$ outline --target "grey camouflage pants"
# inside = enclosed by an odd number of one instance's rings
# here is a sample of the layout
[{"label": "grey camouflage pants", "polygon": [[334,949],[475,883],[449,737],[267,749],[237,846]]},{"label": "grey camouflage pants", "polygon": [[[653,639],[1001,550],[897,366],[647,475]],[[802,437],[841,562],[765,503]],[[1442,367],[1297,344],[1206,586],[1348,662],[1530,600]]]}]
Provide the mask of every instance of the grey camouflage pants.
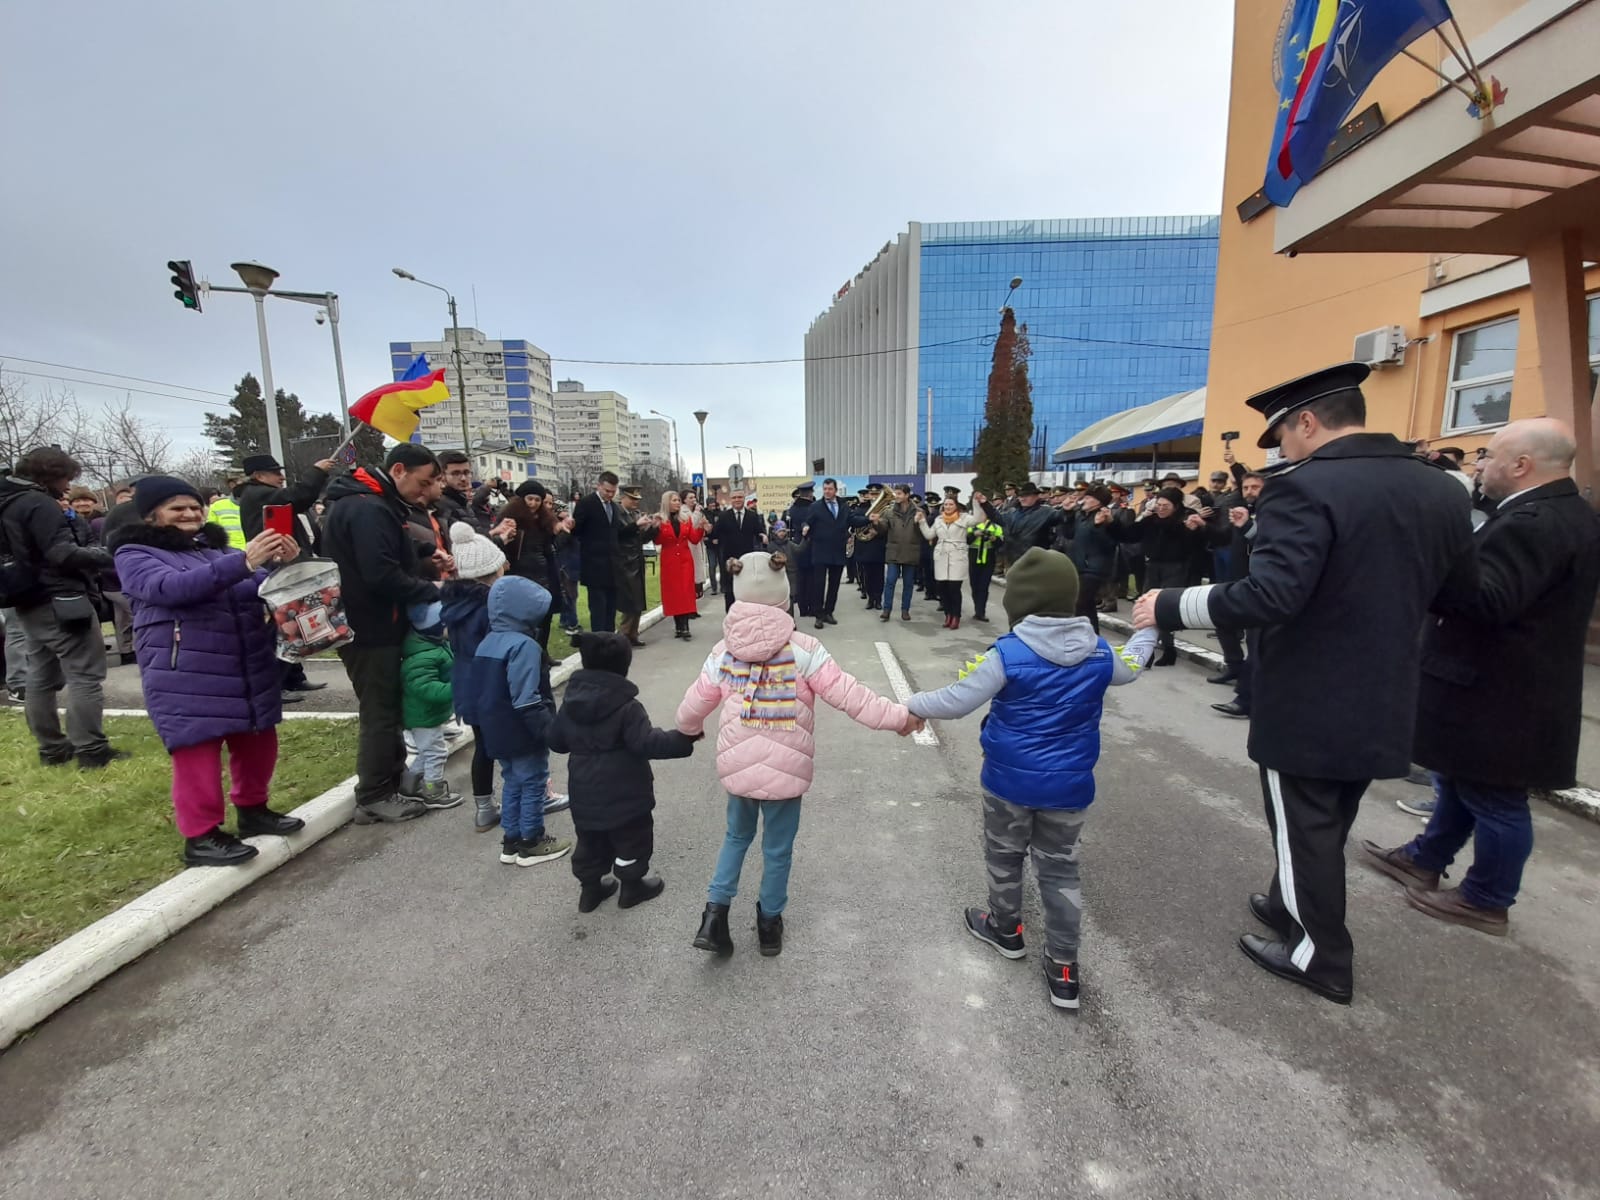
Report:
[{"label": "grey camouflage pants", "polygon": [[985,852],[989,879],[989,910],[997,926],[1020,924],[1025,860],[1031,850],[1041,897],[1048,957],[1063,964],[1077,960],[1082,914],[1078,841],[1087,810],[1036,809],[1017,806],[984,791],[983,798]]}]

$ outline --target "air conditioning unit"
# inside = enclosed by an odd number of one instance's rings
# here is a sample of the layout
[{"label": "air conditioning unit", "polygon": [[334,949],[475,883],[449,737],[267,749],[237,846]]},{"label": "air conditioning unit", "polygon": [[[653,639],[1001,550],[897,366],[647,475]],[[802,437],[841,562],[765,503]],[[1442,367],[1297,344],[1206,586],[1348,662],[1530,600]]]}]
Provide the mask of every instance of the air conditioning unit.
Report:
[{"label": "air conditioning unit", "polygon": [[1403,327],[1392,325],[1361,333],[1355,338],[1352,359],[1375,369],[1387,366],[1398,366],[1404,363],[1407,339]]}]

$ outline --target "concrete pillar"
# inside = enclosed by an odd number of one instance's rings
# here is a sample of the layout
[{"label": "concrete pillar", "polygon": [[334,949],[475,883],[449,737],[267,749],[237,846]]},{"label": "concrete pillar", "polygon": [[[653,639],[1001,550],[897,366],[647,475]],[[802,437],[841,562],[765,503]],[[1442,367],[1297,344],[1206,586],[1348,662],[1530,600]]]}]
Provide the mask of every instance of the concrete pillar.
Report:
[{"label": "concrete pillar", "polygon": [[1582,493],[1594,503],[1593,482],[1596,470],[1593,434],[1593,404],[1587,346],[1587,309],[1581,236],[1576,230],[1560,230],[1544,235],[1529,246],[1528,255],[1534,321],[1540,357],[1539,368],[1547,415],[1564,421],[1573,429],[1578,449],[1573,475]]}]

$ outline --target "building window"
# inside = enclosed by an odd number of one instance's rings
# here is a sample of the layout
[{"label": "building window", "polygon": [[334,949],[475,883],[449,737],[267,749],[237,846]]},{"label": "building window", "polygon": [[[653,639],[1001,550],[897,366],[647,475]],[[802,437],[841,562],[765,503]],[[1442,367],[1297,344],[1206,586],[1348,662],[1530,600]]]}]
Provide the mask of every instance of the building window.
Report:
[{"label": "building window", "polygon": [[1600,375],[1600,295],[1589,297],[1587,311],[1588,347],[1588,359],[1590,367],[1590,395],[1594,394]]},{"label": "building window", "polygon": [[1457,333],[1453,340],[1450,378],[1443,433],[1450,433],[1505,424],[1509,420],[1519,321],[1515,317]]}]

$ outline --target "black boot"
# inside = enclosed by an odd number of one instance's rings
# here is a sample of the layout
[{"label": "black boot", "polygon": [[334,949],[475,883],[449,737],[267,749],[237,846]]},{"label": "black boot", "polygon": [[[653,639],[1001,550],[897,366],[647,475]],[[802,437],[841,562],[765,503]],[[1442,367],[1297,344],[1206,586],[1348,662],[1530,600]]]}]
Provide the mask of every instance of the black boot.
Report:
[{"label": "black boot", "polygon": [[783,929],[783,922],[781,914],[768,917],[762,911],[758,901],[756,927],[758,938],[760,955],[768,957],[780,955],[782,949]]},{"label": "black boot", "polygon": [[617,906],[622,909],[630,908],[659,896],[664,890],[665,882],[657,876],[648,875],[637,879],[625,879],[621,881],[621,889]]},{"label": "black boot", "polygon": [[1167,649],[1151,664],[1156,667],[1169,667],[1175,665],[1177,661],[1177,653],[1175,649]]},{"label": "black boot", "polygon": [[606,899],[618,891],[618,883],[614,880],[603,879],[596,881],[582,883],[578,905],[579,913],[588,913],[592,912]]},{"label": "black boot", "polygon": [[694,948],[724,955],[732,954],[734,947],[729,930],[728,916],[729,908],[726,904],[708,903],[705,908],[699,929],[693,941]]},{"label": "black boot", "polygon": [[185,839],[183,861],[190,866],[229,866],[239,864],[255,857],[259,851],[218,827],[202,835]]},{"label": "black boot", "polygon": [[242,837],[265,835],[287,835],[303,830],[305,822],[301,819],[273,812],[265,805],[237,808],[238,835]]}]

